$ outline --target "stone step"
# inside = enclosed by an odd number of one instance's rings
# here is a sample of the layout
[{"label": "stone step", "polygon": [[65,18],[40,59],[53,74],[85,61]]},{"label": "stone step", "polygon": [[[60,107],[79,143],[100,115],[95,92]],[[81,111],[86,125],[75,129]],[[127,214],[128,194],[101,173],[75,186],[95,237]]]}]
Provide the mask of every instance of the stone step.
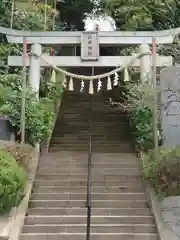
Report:
[{"label": "stone step", "polygon": [[[47,216],[43,215],[44,216],[38,215],[30,215],[32,216],[27,216],[25,219],[25,225],[45,224],[86,224],[87,219],[87,215],[81,216],[83,215],[64,215],[60,216],[50,215]],[[154,218],[151,216],[137,216],[139,215],[133,216],[126,216],[121,215],[119,216],[110,216],[112,215],[107,216],[101,215],[103,216],[98,216],[92,215],[91,218],[91,223],[94,224],[154,224]]]},{"label": "stone step", "polygon": [[[125,127],[129,130],[129,124],[126,122],[121,122],[116,120],[116,123],[113,124],[112,121],[103,122],[103,120],[101,121],[93,121],[91,122],[92,126],[92,131],[106,129],[110,129],[108,128],[114,127],[118,130],[121,131],[122,129],[120,128]],[[58,123],[62,125],[59,125],[59,129],[61,129],[62,126],[71,126],[77,125],[80,129],[84,129],[84,130],[89,128],[89,119],[83,119],[81,118],[78,122],[78,119],[74,118],[76,119],[69,118],[69,119],[66,117],[63,122],[62,120],[58,122],[57,123],[58,126]]]},{"label": "stone step", "polygon": [[[123,122],[128,122],[130,118],[129,116],[121,114],[120,112],[108,112],[108,114],[107,115],[107,110],[103,112],[101,111],[96,111],[96,113],[92,113],[87,110],[84,110],[82,107],[81,111],[77,108],[73,108],[75,109],[68,109],[70,110],[65,109],[62,113],[61,118],[60,115],[58,119],[63,119],[71,116],[71,120],[72,118],[74,119],[78,118],[80,119],[82,118],[87,120],[90,119],[102,119],[112,121],[112,117],[113,118],[117,120],[117,119]],[[82,106],[78,107],[81,108],[81,107]]]},{"label": "stone step", "polygon": [[[43,156],[43,159],[50,160],[56,159],[58,160],[60,159],[66,161],[70,160],[72,161],[77,160],[81,160],[88,156],[88,152],[80,153],[77,151],[64,151],[60,150],[59,152],[55,153],[49,153]],[[102,160],[109,161],[113,162],[117,160],[120,161],[124,159],[127,160],[133,160],[133,161],[137,159],[137,155],[135,152],[127,153],[108,153],[100,154],[92,152],[92,160],[94,160],[96,161],[100,159]]]},{"label": "stone step", "polygon": [[[61,123],[62,124],[67,124],[67,119],[69,123],[73,122],[78,124],[78,123],[82,122],[82,126],[88,126],[88,124],[91,120],[92,126],[99,126],[101,127],[102,125],[107,126],[105,125],[109,126],[110,124],[114,127],[117,127],[119,130],[121,125],[123,126],[123,125],[129,128],[129,121],[127,117],[115,116],[109,116],[107,119],[107,116],[93,116],[89,114],[90,115],[84,115],[69,113],[65,113],[60,117],[62,118],[57,118],[57,125]],[[118,124],[119,122],[119,126]]]},{"label": "stone step", "polygon": [[[77,133],[81,136],[88,137],[89,135],[89,125],[85,126],[81,125],[69,125],[58,123],[60,124],[56,127],[55,128],[54,134],[61,134],[66,136],[66,135],[74,137],[79,137],[74,134]],[[111,137],[115,137],[119,136],[124,133],[130,135],[131,133],[130,129],[120,128],[121,129],[116,128],[116,131],[112,131],[112,129],[110,126],[108,129],[105,127],[101,128],[99,128],[97,129],[93,128],[91,131],[92,137],[106,137],[110,136]]]},{"label": "stone step", "polygon": [[[106,234],[91,233],[91,240],[109,240],[109,239],[113,240],[117,240],[121,239],[126,240],[159,240],[159,236],[157,234],[151,233],[153,234],[143,233],[113,233],[104,233]],[[44,233],[45,234],[41,233],[37,234],[38,233],[25,233],[20,236],[20,240],[57,240],[61,239],[66,240],[86,240],[86,234],[82,233],[74,233],[70,234],[64,233],[59,233],[55,234],[49,233],[50,234]]]},{"label": "stone step", "polygon": [[[52,166],[50,171],[48,168],[48,167],[44,168],[39,169],[38,173],[36,174],[41,175],[45,174],[47,175],[51,175],[49,174],[56,175],[77,175],[86,176],[87,174],[87,168],[53,168]],[[128,174],[135,175],[141,174],[141,170],[136,167],[137,168],[121,168],[123,169],[111,168],[101,169],[101,172],[99,172],[99,168],[98,170],[95,166],[92,170],[92,177],[100,174],[101,175],[120,175],[125,174],[130,175]],[[40,164],[43,165],[43,164],[44,163]]]},{"label": "stone step", "polygon": [[[93,152],[96,152],[97,150],[102,151],[108,152],[107,150],[116,150],[117,154],[119,152],[128,153],[132,152],[134,150],[133,147],[128,144],[122,144],[124,145],[117,143],[116,145],[114,144],[109,143],[107,144],[98,144],[94,143],[93,146]],[[88,143],[84,143],[78,142],[73,143],[65,142],[65,144],[62,140],[62,142],[54,144],[52,143],[50,146],[51,151],[53,149],[57,151],[62,150],[67,150],[69,149],[71,151],[86,150],[87,152],[88,147]],[[112,151],[108,151],[110,152]]]},{"label": "stone step", "polygon": [[[51,172],[50,174],[45,171],[40,171],[37,173],[37,177],[36,179],[37,181],[46,180],[53,180],[51,181],[57,180],[62,181],[60,180],[67,181],[86,181],[87,179],[87,169],[84,169],[85,172],[83,173],[79,173],[71,171],[67,172],[67,173],[62,171],[62,173],[59,173],[55,171],[51,167]],[[98,169],[96,169],[97,171],[95,174],[94,171],[91,175],[92,180],[93,182],[100,181],[109,181],[124,180],[128,180],[132,179],[136,181],[140,179],[141,180],[141,174],[140,170],[138,171],[125,171],[121,170],[113,173],[105,173],[101,172],[98,176]]]},{"label": "stone step", "polygon": [[[111,141],[107,141],[103,143],[96,141],[98,142],[92,142],[94,149],[99,148],[117,148],[117,147],[121,149],[131,149],[132,151],[132,147],[130,145],[129,141],[123,142],[118,141],[116,140],[115,142]],[[75,146],[79,146],[79,145],[83,147],[88,147],[87,145],[88,141],[86,142],[82,141],[78,141],[66,142],[64,144],[63,139],[64,138],[62,138],[60,143],[54,144],[56,143],[51,143],[51,144],[52,149],[54,146],[54,148],[59,145],[67,146],[67,147],[72,145]]]},{"label": "stone step", "polygon": [[[68,192],[70,193],[33,193],[31,196],[31,200],[69,200],[67,201],[74,200],[86,200],[87,198],[87,194],[85,193],[72,193]],[[148,200],[148,198],[146,194],[144,193],[110,193],[112,194],[106,193],[95,193],[91,194],[91,199],[94,200],[117,200],[115,201],[122,200],[129,200],[134,199],[134,201],[139,200]]]},{"label": "stone step", "polygon": [[[54,158],[53,159],[58,157],[58,159],[61,158],[65,158],[63,157],[69,158],[73,160],[74,159],[81,159],[88,155],[88,153],[87,152],[79,154],[79,152],[77,151],[64,151],[60,150],[58,153],[54,154],[49,153],[43,156],[43,159],[52,158]],[[93,151],[92,156],[92,158],[99,158],[115,160],[120,159],[129,159],[133,158],[133,159],[137,157],[137,154],[133,152],[129,153],[117,153],[119,154],[111,153],[105,153],[102,155],[103,154],[94,153]]]},{"label": "stone step", "polygon": [[[89,142],[88,139],[80,139],[80,138],[75,140],[70,137],[66,137],[62,136],[57,138],[52,138],[51,141],[51,146],[56,146],[56,144],[67,144],[76,145],[87,146],[88,142]],[[99,147],[104,147],[108,146],[113,147],[119,146],[123,147],[129,147],[129,141],[128,143],[124,143],[120,142],[120,139],[114,139],[108,138],[110,139],[103,139],[105,140],[99,139],[92,139],[91,144]],[[122,140],[124,140],[123,138]]]},{"label": "stone step", "polygon": [[[139,168],[139,163],[137,159],[135,158],[130,159],[128,158],[124,158],[114,159],[108,158],[103,160],[102,158],[93,156],[93,153],[92,156],[92,160],[91,158],[92,168],[96,168],[99,167],[103,169],[103,170],[107,169],[112,170],[116,168],[119,168],[119,170],[123,168],[127,168],[125,169],[132,168]],[[51,165],[48,167],[52,166],[52,168],[60,166],[58,167],[64,168],[72,170],[75,169],[79,169],[83,168],[86,169],[88,162],[88,155],[86,155],[84,154],[84,157],[77,159],[79,158],[75,158],[69,157],[70,158],[64,157],[59,157],[49,158],[41,159],[40,161],[40,165],[43,164],[41,167],[46,167],[46,164]],[[86,152],[82,152],[82,154],[85,153],[88,153]],[[57,153],[56,151],[55,155]],[[103,152],[102,156],[104,154]]]},{"label": "stone step", "polygon": [[[93,152],[92,155],[91,161],[93,165],[92,168],[93,166],[97,167],[99,164],[103,169],[110,168],[116,168],[115,164],[119,164],[119,168],[131,168],[138,167],[137,164],[139,164],[138,160],[135,158],[130,159],[128,158],[120,158],[119,156],[119,159],[111,159],[111,157],[103,159],[102,158],[93,156],[94,154]],[[42,160],[40,160],[40,163],[44,163],[44,164],[48,163],[52,163],[52,165],[58,163],[65,164],[72,164],[72,166],[70,165],[68,165],[69,168],[73,168],[73,165],[77,164],[77,167],[74,167],[77,168],[81,168],[80,164],[87,164],[88,155],[86,154],[86,155],[84,154],[84,157],[78,158],[68,157],[70,158],[64,157],[65,158],[56,156],[53,158],[45,158]],[[105,164],[105,167],[103,167],[103,164]],[[58,153],[57,151],[55,154]],[[87,153],[88,152],[84,152],[84,153]],[[67,166],[65,167],[66,169],[67,167]],[[82,166],[83,168],[85,167],[83,166]],[[83,153],[82,151],[82,155]],[[121,167],[120,165],[121,163]]]},{"label": "stone step", "polygon": [[[110,146],[109,145],[105,146],[95,146],[94,144],[93,151],[95,152],[102,153],[107,152],[114,153],[118,153],[120,152],[127,153],[125,152],[129,153],[133,151],[133,148],[129,146],[112,146],[114,145]],[[64,143],[66,144],[57,144],[52,146],[51,144],[48,151],[52,153],[55,152],[59,152],[59,150],[67,150],[69,149],[71,151],[79,151],[81,152],[88,151],[88,147],[84,146],[81,146],[81,144],[73,145],[75,144],[70,144]]]},{"label": "stone step", "polygon": [[[120,208],[144,208],[149,207],[149,204],[147,200],[136,200],[138,201],[130,200],[117,200],[119,201],[113,200],[93,200],[92,203],[92,207],[95,208],[109,208],[113,207]],[[50,208],[54,207],[63,208],[61,207],[68,208],[73,207],[77,208],[78,207],[83,208],[81,207],[86,207],[86,200],[72,200],[68,201],[62,200],[50,200],[52,201],[46,200],[30,200],[29,203],[29,207],[32,208]]]},{"label": "stone step", "polygon": [[119,130],[121,130],[121,127],[127,127],[128,130],[130,128],[129,123],[126,121],[122,119],[110,119],[104,120],[106,119],[89,118],[80,117],[78,118],[70,116],[66,117],[64,116],[56,123],[61,123],[62,125],[66,125],[67,127],[67,123],[71,125],[79,125],[79,127],[86,128],[88,127],[90,122],[92,125],[92,130],[95,129],[102,129],[103,127],[108,129],[111,126],[116,128]]},{"label": "stone step", "polygon": [[[88,104],[82,105],[84,104],[71,105],[74,103],[69,103],[63,106],[64,108],[62,112],[75,114],[75,113],[80,115],[89,115],[91,114],[93,116],[97,115],[97,116],[101,117],[101,114],[107,117],[110,116],[121,117],[125,116],[127,117],[128,115],[126,111],[122,112],[120,109],[116,108],[112,108],[106,105],[102,105],[97,103],[95,103],[91,106]],[[107,113],[108,111],[109,115],[107,115]]]},{"label": "stone step", "polygon": [[[49,167],[50,169],[59,168],[63,169],[68,167],[66,166],[69,166],[69,169],[77,169],[82,168],[85,170],[87,170],[88,164],[88,160],[86,157],[82,162],[78,161],[79,162],[72,162],[70,161],[64,162],[60,160],[55,160],[52,162],[49,160],[45,161],[41,160],[39,164],[42,170],[45,169],[47,169]],[[138,167],[137,164],[138,164],[135,160],[133,161],[123,160],[122,162],[120,161],[114,162],[106,161],[104,162],[100,161],[96,163],[95,164],[93,160],[92,167],[92,169],[102,168],[102,169],[106,168],[111,169],[117,168],[120,172],[120,169],[128,168],[131,168]]]},{"label": "stone step", "polygon": [[[69,141],[73,142],[80,141],[86,141],[86,144],[89,140],[89,136],[87,136],[87,134],[78,133],[78,135],[73,134],[72,136],[71,133],[62,133],[55,132],[57,133],[53,134],[51,141],[52,143],[55,142],[59,141],[59,140],[63,139],[63,141]],[[95,136],[95,134],[91,136],[93,144],[95,142],[101,142],[101,144],[105,142],[106,141],[117,141],[119,143],[124,140],[130,140],[131,138],[130,134],[125,136],[110,135],[110,136],[103,134],[99,134],[100,133],[96,134]]]},{"label": "stone step", "polygon": [[[127,186],[123,185],[125,186],[95,186],[91,187],[91,192],[94,193],[109,193],[109,194],[118,192],[119,193],[137,193],[135,192],[144,193],[145,191],[145,187],[143,186]],[[75,193],[87,193],[87,187],[85,186],[81,186],[81,188],[73,186],[74,187],[54,186],[37,186],[33,188],[33,192],[36,193],[64,193],[68,192]]]},{"label": "stone step", "polygon": [[[131,143],[132,138],[130,134],[125,136],[119,134],[119,136],[108,136],[102,133],[103,134],[97,133],[100,135],[92,135],[91,138],[91,143],[95,145],[96,144],[98,144],[98,146],[107,146],[108,144],[112,146],[112,145],[117,146]],[[75,133],[78,134],[73,136],[69,135],[72,133],[68,133],[56,132],[57,133],[53,135],[51,140],[51,144],[62,143],[77,144],[75,145],[80,144],[87,145],[87,144],[89,141],[89,136],[86,136],[89,134],[82,134],[79,132]]]},{"label": "stone step", "polygon": [[[133,173],[137,171],[139,175],[139,166],[136,166],[137,163],[136,162],[132,162],[128,164],[124,163],[93,163],[91,169],[94,175],[95,174],[99,171],[99,174],[103,175],[104,174],[109,175],[107,174],[118,175],[122,175],[123,169],[124,171],[124,173]],[[51,162],[45,162],[41,161],[39,165],[39,169],[38,173],[42,173],[48,171],[48,167],[49,168],[49,172],[57,173],[61,174],[61,172],[64,168],[64,172],[66,175],[66,171],[70,171],[67,173],[77,173],[78,176],[78,174],[79,169],[82,169],[84,173],[83,174],[86,175],[88,168],[88,164],[86,163],[73,163],[69,162],[65,163],[57,162],[49,163]],[[103,166],[104,168],[105,166],[107,170],[104,170]],[[102,167],[102,171],[99,170],[101,170],[101,166]],[[69,166],[69,169],[66,168]],[[81,173],[80,175],[82,175],[82,171]],[[134,169],[134,171],[131,170]],[[122,165],[122,169],[121,167]]]},{"label": "stone step", "polygon": [[[120,132],[123,130],[125,130],[128,132],[130,132],[130,128],[128,123],[124,122],[123,122],[116,120],[116,124],[112,125],[112,120],[105,124],[103,122],[99,122],[93,121],[91,123],[92,129],[91,127],[92,132],[99,131],[105,129],[110,131],[110,128],[113,128],[113,130],[115,129]],[[82,119],[81,122],[77,121],[76,122],[76,118],[73,122],[72,119],[73,118],[65,118],[64,121],[58,121],[56,127],[57,125],[57,129],[59,129],[63,130],[62,126],[63,127],[66,127],[67,129],[72,128],[77,125],[78,129],[87,130],[89,129],[89,125],[90,123],[89,119]],[[125,128],[127,129],[122,129]]]},{"label": "stone step", "polygon": [[[92,114],[90,119],[89,117],[88,120],[91,120],[92,126],[93,127],[100,127],[100,128],[104,126],[106,127],[107,126],[113,126],[111,127],[118,126],[119,128],[119,122],[113,121],[111,120],[116,120],[114,119],[109,118],[107,119],[102,117],[97,118],[97,117],[92,118]],[[72,118],[72,115],[71,117],[68,121],[68,123],[80,123],[84,125],[88,125],[89,121],[84,121],[88,119],[87,118],[83,116]],[[126,121],[122,122],[120,120],[120,126],[126,125],[124,126],[129,126],[129,122]],[[63,122],[61,119],[62,119],[61,117],[60,121]],[[116,119],[118,121],[120,119]],[[66,123],[65,120],[64,123]],[[65,117],[64,119],[66,119]],[[64,118],[64,115],[63,116]]]},{"label": "stone step", "polygon": [[[94,233],[144,233],[156,233],[157,229],[155,225],[145,224],[116,224],[118,225],[112,224],[97,224],[99,225],[92,224],[91,227],[91,232]],[[66,225],[60,224],[49,224],[51,225],[43,224],[38,224],[36,225],[25,225],[22,230],[22,233],[78,233],[86,233],[86,224],[64,224]]]},{"label": "stone step", "polygon": [[[91,141],[96,143],[100,142],[102,144],[106,144],[110,142],[111,141],[112,142],[120,144],[129,143],[132,141],[132,136],[130,132],[126,132],[126,135],[124,135],[124,132],[118,132],[117,130],[116,134],[112,133],[108,134],[106,130],[102,130],[104,131],[99,132],[101,131],[92,132],[91,139]],[[79,130],[76,126],[76,129],[73,128],[71,132],[71,129],[65,130],[67,129],[57,131],[53,133],[52,137],[51,142],[57,140],[59,141],[61,139],[65,141],[67,140],[73,143],[79,142],[80,140],[83,144],[83,141],[88,142],[89,140],[89,131],[85,129],[85,133],[83,130]]]},{"label": "stone step", "polygon": [[[44,181],[37,181],[35,178],[34,185],[35,186],[55,186],[72,187],[80,187],[85,186],[87,185],[87,181],[77,181],[61,180],[63,181],[56,180],[48,181],[50,180]],[[103,187],[110,186],[108,187],[115,186],[120,186],[118,187],[127,186],[135,186],[139,187],[144,186],[142,180],[130,181],[119,181],[115,180],[117,181],[91,181],[91,185],[94,186],[105,186]]]},{"label": "stone step", "polygon": [[[62,129],[53,133],[52,140],[61,138],[68,139],[75,142],[82,139],[82,140],[86,141],[89,140],[89,132],[87,129],[84,133],[84,131],[79,131],[79,129],[75,128],[77,129],[72,129],[72,132],[69,128],[68,130],[66,129],[62,130]],[[126,132],[126,135],[122,135],[122,132],[118,132],[117,130],[116,134],[114,133],[110,133],[108,136],[108,134],[105,130],[101,132],[100,131],[92,132],[91,139],[93,141],[99,141],[110,140],[114,140],[118,141],[118,143],[129,140],[127,141],[129,142],[132,138],[132,136],[130,132]]]},{"label": "stone step", "polygon": [[[62,112],[63,116],[65,114],[70,115],[70,114],[76,117],[77,116],[82,116],[87,117],[87,116],[100,118],[104,117],[106,119],[110,119],[111,117],[115,117],[120,119],[121,118],[127,119],[127,121],[130,117],[127,113],[119,111],[118,109],[114,109],[104,106],[100,106],[99,108],[95,108],[95,104],[91,109],[92,110],[91,112],[89,106],[85,106],[78,104],[80,105],[76,107],[72,107],[72,106],[68,104],[63,106]],[[70,104],[72,104],[71,102]]]},{"label": "stone step", "polygon": [[[89,150],[86,148],[81,149],[83,148],[74,147],[76,148],[70,147],[62,147],[62,146],[58,148],[53,148],[49,147],[49,152],[51,153],[55,153],[59,151],[59,149],[65,150],[69,149],[69,150],[82,152],[86,152]],[[94,149],[94,152],[99,153],[109,152],[112,153],[118,153],[119,151],[119,149],[115,148],[114,149],[110,148],[106,149],[104,148],[102,149]],[[125,149],[127,150],[121,150],[122,152],[126,152],[128,153],[133,151],[131,150],[132,151]]]},{"label": "stone step", "polygon": [[[97,162],[120,162],[126,161],[131,162],[136,161],[137,163],[137,157],[135,156],[136,152],[134,151],[130,153],[122,153],[124,152],[116,153],[100,153],[92,152],[92,158],[91,156],[92,161]],[[79,152],[76,150],[73,151],[69,150],[69,156],[65,154],[63,154],[63,151],[68,151],[62,149],[58,151],[60,152],[53,153],[49,153],[43,157],[44,161],[51,161],[55,160],[56,161],[69,162],[67,161],[76,162],[74,161],[78,162],[79,160],[80,164],[83,160],[85,163],[85,160],[88,156],[88,152]],[[128,155],[126,156],[122,156],[126,154]],[[133,153],[134,155],[134,156],[132,155]],[[61,154],[62,152],[62,156]],[[53,155],[54,153],[54,157]]]},{"label": "stone step", "polygon": [[[111,239],[114,240],[118,240],[122,238],[124,240],[159,240],[159,238],[157,234],[153,233],[113,233],[101,233],[91,233],[91,239],[94,240],[107,240]],[[34,233],[36,234],[30,233],[26,233],[21,235],[20,240],[58,240],[62,238],[62,239],[69,240],[77,239],[78,240],[84,240],[86,239],[86,235],[83,233],[68,233],[70,234],[64,233],[52,233],[48,234],[38,233],[40,234]]]},{"label": "stone step", "polygon": [[[92,208],[92,215],[102,215],[107,216],[105,215],[119,216],[121,215],[126,216],[133,216],[137,215],[142,216],[152,216],[150,209],[146,208],[96,208],[98,209]],[[87,213],[87,208],[29,208],[28,211],[28,216],[33,215],[58,215],[86,215]]]},{"label": "stone step", "polygon": [[[101,182],[118,181],[141,181],[142,179],[142,178],[141,174],[137,175],[126,174],[124,175],[97,175],[93,176],[92,183],[95,182]],[[75,175],[51,175],[53,174],[47,175],[42,175],[38,174],[36,177],[36,181],[52,181],[50,182],[59,181],[81,181],[79,182],[85,181],[87,180],[87,176]]]}]

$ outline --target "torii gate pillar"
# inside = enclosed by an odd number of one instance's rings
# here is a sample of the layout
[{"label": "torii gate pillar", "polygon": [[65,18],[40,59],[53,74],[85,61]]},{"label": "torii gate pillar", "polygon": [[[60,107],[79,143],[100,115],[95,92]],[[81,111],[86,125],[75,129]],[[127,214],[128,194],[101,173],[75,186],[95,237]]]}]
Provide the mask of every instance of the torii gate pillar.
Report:
[{"label": "torii gate pillar", "polygon": [[31,50],[30,60],[29,73],[29,84],[33,91],[35,91],[37,94],[37,99],[39,98],[39,94],[40,78],[40,58],[36,56],[40,56],[42,52],[42,48],[40,44],[36,43],[34,43],[33,45],[32,43]]},{"label": "torii gate pillar", "polygon": [[152,64],[151,57],[150,48],[149,44],[145,43],[143,44],[141,44],[139,48],[141,53],[144,53],[149,52],[149,55],[142,56],[140,59],[140,69],[141,77],[141,81],[142,83],[147,75],[148,74],[150,73]]}]

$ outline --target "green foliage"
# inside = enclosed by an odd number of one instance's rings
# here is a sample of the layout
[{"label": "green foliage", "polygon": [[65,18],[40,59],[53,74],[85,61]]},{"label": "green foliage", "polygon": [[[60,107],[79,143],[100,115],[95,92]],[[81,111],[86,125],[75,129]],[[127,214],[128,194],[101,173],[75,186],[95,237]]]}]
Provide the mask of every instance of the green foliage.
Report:
[{"label": "green foliage", "polygon": [[[180,27],[180,0],[138,0],[134,1],[130,0],[105,0],[104,11],[113,16],[116,22],[118,30],[142,31],[164,30],[167,29]],[[164,46],[158,46],[158,53],[166,56],[172,55],[177,63],[180,63],[179,44],[171,44]],[[135,48],[135,46],[127,46],[120,50],[120,55],[126,55],[129,51],[128,49],[130,48],[130,56],[131,54],[132,48]],[[179,37],[177,37],[178,43],[179,41]]]},{"label": "green foliage", "polygon": [[[34,1],[33,0],[31,4],[30,5],[29,3],[27,8],[23,8],[17,7],[15,10],[14,15],[13,28],[27,30],[31,29],[32,30],[36,30],[43,31],[44,29],[44,11],[45,5],[41,3],[37,3]],[[53,24],[53,20],[52,22],[53,16],[54,13],[57,17],[57,13],[50,5],[46,5],[47,7],[47,21],[46,30],[52,30]]]},{"label": "green foliage", "polygon": [[[21,47],[17,44],[9,44],[9,45],[2,43],[0,43],[0,79],[2,74],[4,75],[4,74],[8,73],[9,69],[11,73],[12,70],[8,67],[7,63],[8,57],[8,55],[18,55],[16,56],[22,55],[22,47]],[[17,72],[18,71],[18,67],[17,69],[13,68],[13,72]]]},{"label": "green foliage", "polygon": [[135,139],[136,144],[139,149],[141,149],[145,150],[153,148],[153,129],[152,114],[152,110],[154,102],[154,96],[153,94],[151,85],[149,83],[141,84],[137,84],[133,83],[126,86],[126,91],[128,98],[128,104],[132,111],[131,112],[131,124],[133,135]]},{"label": "green foliage", "polygon": [[11,2],[8,0],[0,0],[0,25],[3,26],[7,26],[7,24],[8,22],[10,26],[10,21],[11,11],[10,13],[11,6]]},{"label": "green foliage", "polygon": [[[19,0],[15,0],[15,6],[13,20],[13,27],[14,29],[25,30],[39,30],[39,31],[44,29],[44,9],[45,5],[41,3],[37,3],[37,1],[32,1],[31,4],[27,4],[27,7],[23,7],[19,4]],[[11,12],[11,1],[5,0],[0,0],[0,12],[1,26],[9,27],[10,26]],[[57,12],[49,5],[47,5],[47,24],[46,29],[52,29],[53,21],[52,22],[53,16],[54,13],[56,17],[57,16]]]},{"label": "green foliage", "polygon": [[153,146],[153,136],[152,117],[152,112],[148,106],[145,106],[141,104],[142,105],[137,106],[132,115],[132,124],[131,122],[133,134],[135,138],[136,144],[139,149],[148,150],[146,149],[151,149]]},{"label": "green foliage", "polygon": [[62,7],[57,5],[57,7],[60,12],[60,17],[62,22],[67,25],[67,26],[69,30],[71,29],[84,30],[84,27],[83,20],[85,16],[85,13],[91,13],[92,10],[94,6],[94,2],[96,1],[86,0],[66,0],[64,5]]},{"label": "green foliage", "polygon": [[[52,119],[53,121],[53,108],[51,102],[45,99],[39,102],[35,102],[29,101],[27,106],[26,109],[26,138],[29,143],[33,145],[36,143],[41,143],[44,139],[48,137],[51,132],[51,128],[50,130]],[[17,120],[16,123],[17,125]]]},{"label": "green foliage", "polygon": [[172,196],[179,195],[180,193],[180,179],[179,175],[180,169],[180,149],[178,148],[172,149],[168,149],[160,148],[158,156],[158,160],[154,158],[155,154],[154,155],[154,150],[149,151],[148,154],[143,154],[142,160],[143,162],[144,174],[146,179],[149,183],[151,187],[153,187],[158,197]]},{"label": "green foliage", "polygon": [[179,26],[177,23],[180,19],[178,15],[179,9],[179,1],[171,0],[162,0],[158,1],[154,0],[138,0],[134,1],[130,0],[106,0],[106,11],[113,15],[117,23],[119,29],[124,30],[157,30],[168,29],[172,27]]},{"label": "green foliage", "polygon": [[28,170],[29,164],[32,159],[34,151],[33,147],[27,144],[11,143],[11,144],[3,146],[1,150],[6,151],[4,152],[9,152],[15,158],[17,162],[27,170]]},{"label": "green foliage", "polygon": [[[25,121],[26,127],[26,141],[32,145],[35,145],[36,143],[40,143],[47,137],[48,137],[51,131],[50,127],[53,119],[54,113],[54,105],[56,104],[56,100],[62,96],[63,89],[62,82],[63,76],[57,73],[56,82],[48,81],[48,90],[45,97],[40,99],[40,101],[37,101],[35,93],[32,92],[30,88],[27,88],[26,95],[26,102],[25,113],[26,117]],[[10,74],[1,76],[0,81],[0,114],[8,116],[11,124],[15,131],[16,135],[20,136],[20,130],[21,108],[21,100],[22,92],[21,94],[22,84],[22,77],[17,74]]]},{"label": "green foliage", "polygon": [[[45,99],[37,102],[36,98],[33,93],[28,90],[26,93],[26,98],[25,117],[26,115],[25,121],[26,129],[25,127],[26,135],[26,141],[32,145],[39,143],[50,134],[50,129],[49,129],[51,121],[52,121],[53,114],[52,107],[51,107],[49,102]],[[7,115],[9,117],[11,125],[15,128],[15,131],[18,136],[20,134],[20,130],[21,108],[21,93],[15,92],[17,93],[16,97],[9,98],[9,95],[6,100],[6,105],[2,106],[3,111],[3,115]]]},{"label": "green foliage", "polygon": [[[53,117],[53,111],[52,102],[48,99],[42,99],[39,101],[36,100],[35,92],[34,94],[29,87],[26,92],[26,106],[25,110],[26,120],[25,118],[26,124],[26,141],[33,145],[40,142],[51,133],[49,128]],[[21,108],[21,92],[22,80],[21,76],[14,74],[4,75],[4,85],[1,85],[0,92],[0,114],[8,116],[10,120],[11,126],[15,129],[15,133],[18,135],[20,134],[20,130]]]},{"label": "green foliage", "polygon": [[52,72],[50,71],[47,78],[41,78],[40,87],[40,96],[43,97],[49,98],[51,100],[55,100],[59,98],[61,98],[63,91],[63,83],[64,75],[62,73],[58,72],[56,74],[56,78],[54,82],[51,78],[52,76]]},{"label": "green foliage", "polygon": [[[18,68],[7,68],[7,61],[8,55],[22,55],[22,46],[14,44],[9,44],[1,43],[0,46],[0,114],[8,116],[17,136],[20,138],[21,103],[22,91],[22,78]],[[54,104],[57,98],[61,96],[63,88],[61,82],[54,83],[46,81],[46,91],[38,103],[35,94],[28,87],[26,90],[26,102],[25,113],[26,117],[25,121],[26,129],[26,141],[32,145],[42,142],[50,133],[50,128],[53,116],[54,108]],[[15,5],[13,21],[13,28],[23,30],[33,30],[40,31],[44,30],[44,13],[45,5],[34,1],[30,4],[26,5],[19,5],[19,1],[15,0]],[[1,26],[9,27],[11,14],[11,3],[8,1],[0,0],[0,17],[2,14],[1,22]],[[50,6],[46,5],[47,13],[47,23],[46,30],[51,30],[53,25],[53,15],[57,16],[57,12]],[[40,93],[43,91],[40,88]]]},{"label": "green foliage", "polygon": [[14,207],[18,205],[24,196],[25,185],[26,183],[27,178],[26,171],[18,164],[13,156],[9,153],[4,151],[0,151],[0,213],[5,213],[10,211],[12,207]]}]

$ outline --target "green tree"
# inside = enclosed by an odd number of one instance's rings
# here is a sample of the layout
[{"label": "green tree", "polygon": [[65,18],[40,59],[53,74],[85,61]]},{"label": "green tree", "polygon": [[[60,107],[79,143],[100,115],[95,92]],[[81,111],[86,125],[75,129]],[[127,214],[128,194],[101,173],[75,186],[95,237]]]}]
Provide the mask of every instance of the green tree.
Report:
[{"label": "green tree", "polygon": [[115,19],[119,30],[136,30],[140,31],[151,30],[157,30],[168,29],[174,27],[180,26],[180,18],[179,14],[180,8],[180,0],[158,0],[160,1],[152,0],[135,0],[137,1],[131,0],[105,0],[105,11],[109,12]]},{"label": "green tree", "polygon": [[88,0],[65,0],[65,3],[62,5],[57,5],[57,8],[60,12],[60,18],[62,22],[65,26],[67,30],[71,30],[73,29],[80,30],[84,30],[84,27],[83,20],[85,16],[85,13],[90,13],[94,7],[94,1]]},{"label": "green tree", "polygon": [[[131,0],[105,0],[105,3],[103,7],[105,12],[111,15],[115,19],[117,26],[118,30],[141,31],[146,31],[163,30],[167,29],[180,27],[180,0],[135,0],[137,1]],[[180,63],[180,53],[179,55],[180,49],[179,44],[172,44],[164,46],[159,46],[158,49],[159,54],[168,55],[172,55],[177,63]],[[131,54],[135,46],[129,46],[125,45],[127,46],[120,49],[120,54],[122,55]],[[178,35],[176,40],[180,41],[179,40]]]},{"label": "green tree", "polygon": [[[13,13],[13,27],[14,29],[25,30],[34,30],[39,31],[44,29],[44,11],[45,5],[42,3],[37,3],[37,1],[32,1],[31,3],[27,3],[27,7],[22,7],[19,0],[13,0],[15,1],[15,5]],[[0,22],[1,26],[8,27],[10,27],[11,18],[12,10],[12,1],[4,0],[0,0]],[[52,22],[53,16],[54,13],[57,17],[57,13],[50,5],[46,5],[47,11],[47,25],[46,29],[47,29],[51,30],[52,28],[53,20]]]}]

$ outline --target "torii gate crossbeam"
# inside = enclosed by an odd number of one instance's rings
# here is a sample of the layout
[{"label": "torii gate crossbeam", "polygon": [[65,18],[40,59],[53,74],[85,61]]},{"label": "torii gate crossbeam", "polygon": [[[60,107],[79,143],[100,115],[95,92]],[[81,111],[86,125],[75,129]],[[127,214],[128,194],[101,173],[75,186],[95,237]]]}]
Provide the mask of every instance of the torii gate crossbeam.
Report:
[{"label": "torii gate crossbeam", "polygon": [[[175,28],[177,29],[173,29],[161,31],[137,31],[133,32],[127,31],[105,32],[99,32],[99,41],[100,45],[106,45],[116,46],[124,44],[140,44],[144,43],[151,44],[154,37],[156,38],[156,44],[164,44],[173,43],[174,37],[180,33],[180,28]],[[55,31],[45,32],[25,31],[15,30],[8,28],[0,27],[0,33],[5,34],[9,43],[23,43],[23,39],[25,36],[28,44],[37,43],[49,45],[53,44],[64,45],[76,45],[80,44],[81,40],[81,36],[82,32],[78,31],[66,32],[68,31]]]}]

